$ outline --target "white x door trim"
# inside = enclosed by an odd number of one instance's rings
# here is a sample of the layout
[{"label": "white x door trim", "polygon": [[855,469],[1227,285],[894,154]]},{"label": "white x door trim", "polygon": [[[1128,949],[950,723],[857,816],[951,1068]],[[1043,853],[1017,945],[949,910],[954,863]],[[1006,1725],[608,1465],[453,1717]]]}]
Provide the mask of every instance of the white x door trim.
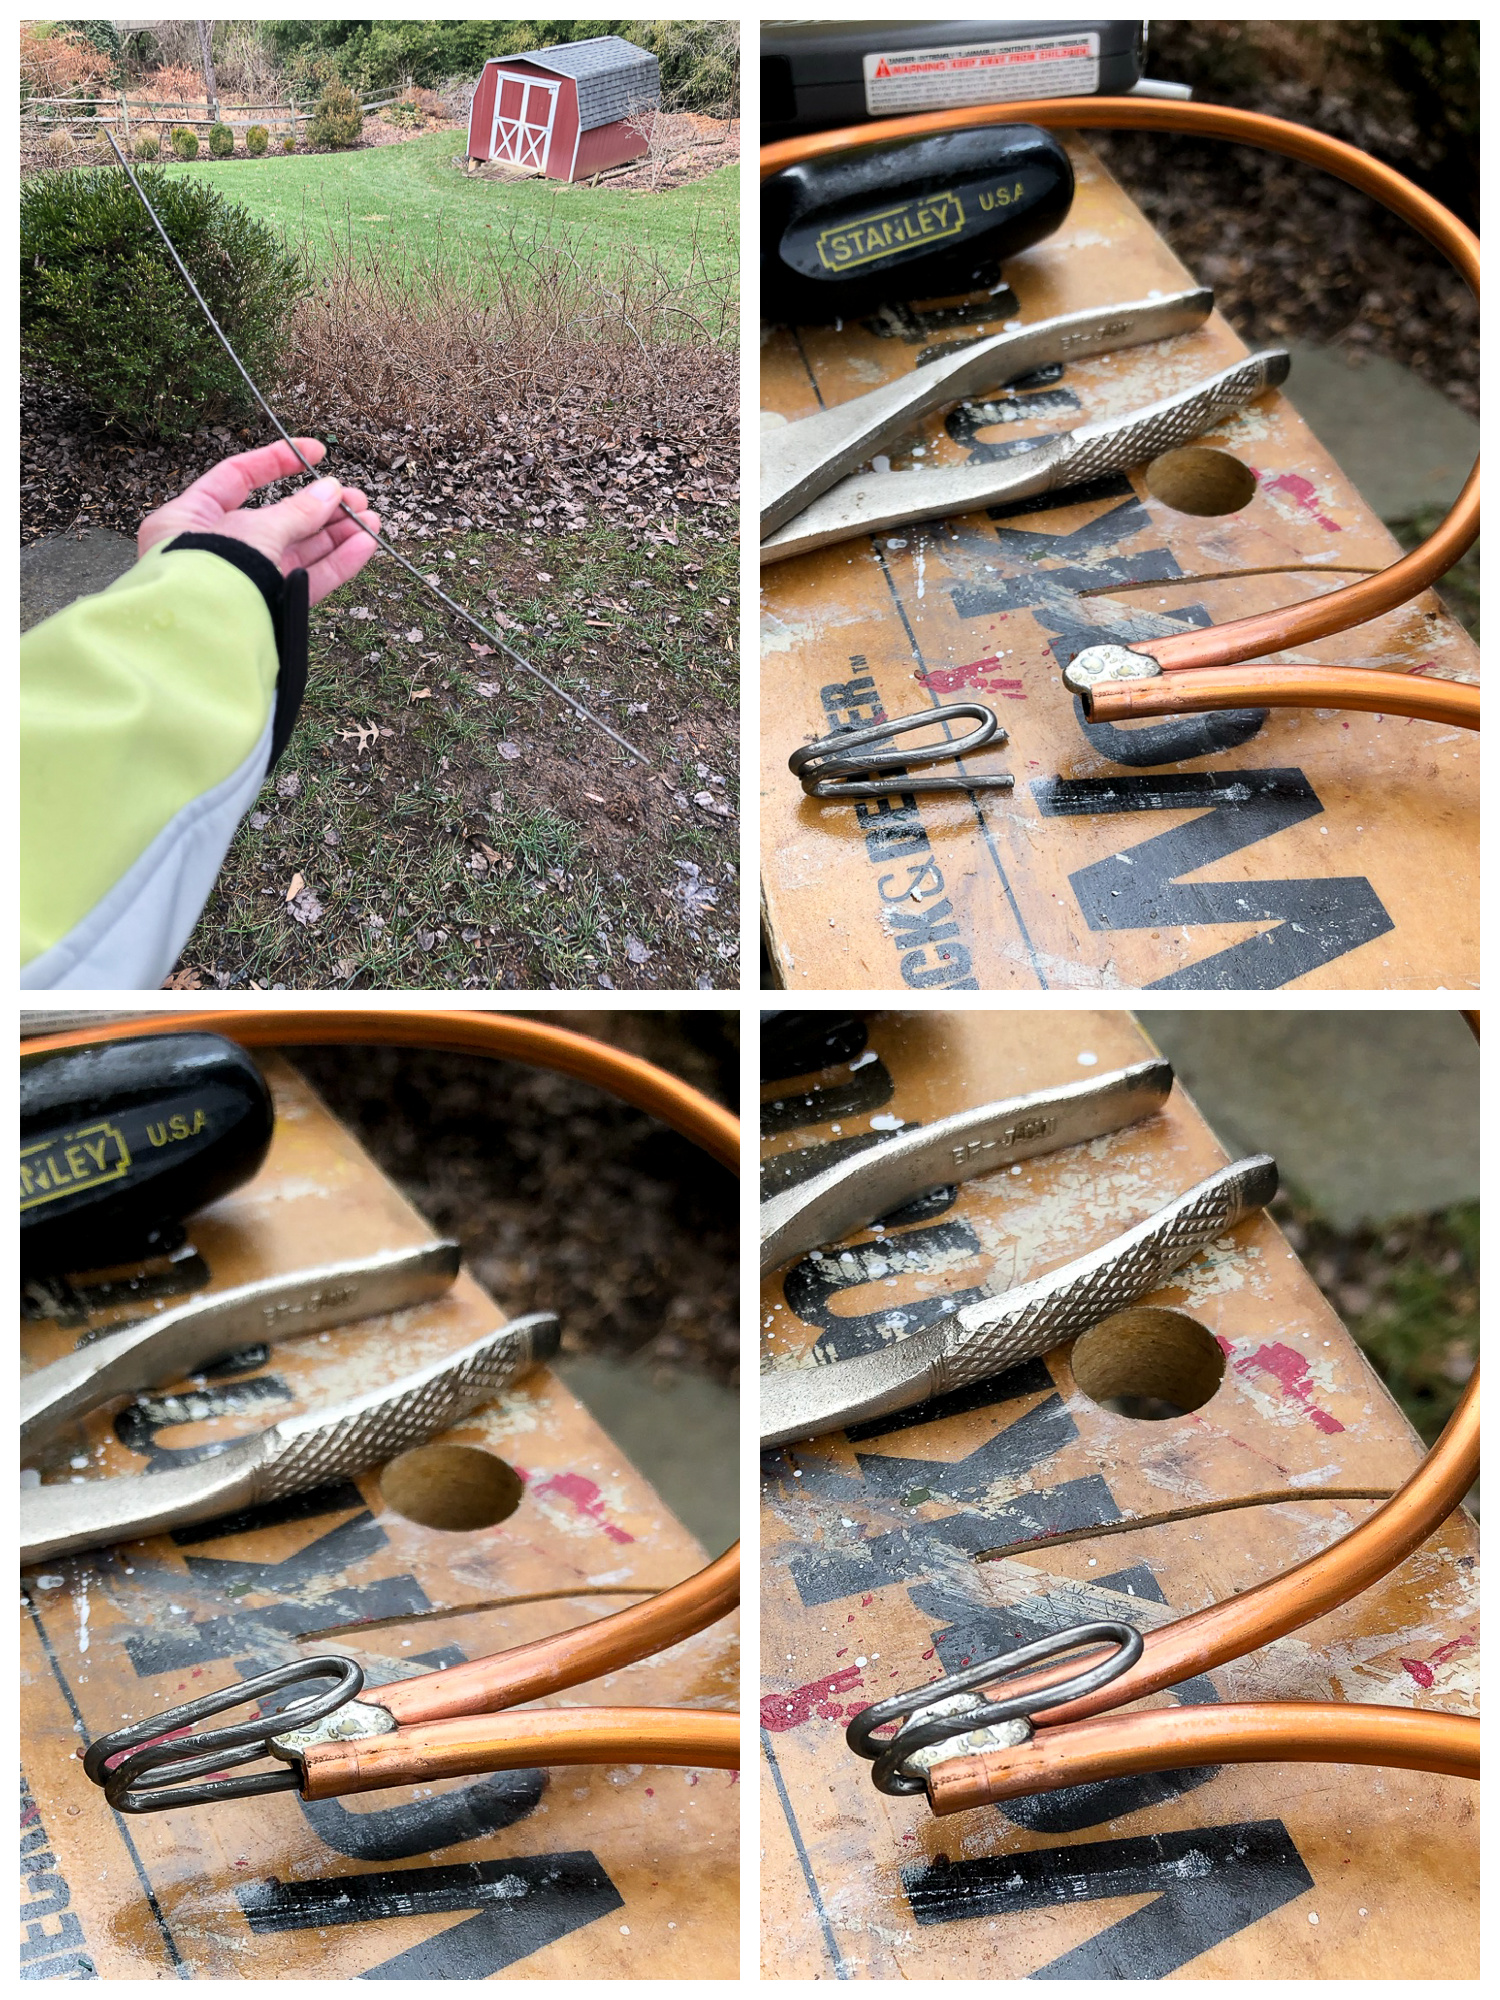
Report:
[{"label": "white x door trim", "polygon": [[[544,170],[562,82],[536,79],[501,70],[497,77],[489,156],[502,158],[520,165]],[[520,113],[515,119],[501,116],[502,95],[507,81],[516,81],[522,85]]]}]

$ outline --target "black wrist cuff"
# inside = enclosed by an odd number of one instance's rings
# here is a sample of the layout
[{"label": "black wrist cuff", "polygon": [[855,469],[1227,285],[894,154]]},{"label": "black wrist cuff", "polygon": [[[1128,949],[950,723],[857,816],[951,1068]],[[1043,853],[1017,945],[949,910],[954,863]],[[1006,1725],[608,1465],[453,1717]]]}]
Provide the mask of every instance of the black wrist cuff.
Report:
[{"label": "black wrist cuff", "polygon": [[190,533],[179,535],[166,545],[168,550],[198,550],[211,553],[232,564],[256,586],[265,601],[272,622],[279,662],[269,773],[285,750],[300,712],[307,680],[309,595],[307,571],[298,568],[285,578],[271,560],[239,539],[211,534]]}]

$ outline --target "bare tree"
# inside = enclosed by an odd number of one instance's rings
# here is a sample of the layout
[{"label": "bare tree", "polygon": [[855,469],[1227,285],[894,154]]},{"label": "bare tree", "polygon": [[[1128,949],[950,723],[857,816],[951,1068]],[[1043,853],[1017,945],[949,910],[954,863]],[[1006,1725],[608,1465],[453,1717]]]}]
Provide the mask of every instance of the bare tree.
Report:
[{"label": "bare tree", "polygon": [[209,116],[217,123],[219,116],[211,46],[213,25],[211,21],[200,20],[196,22]]}]

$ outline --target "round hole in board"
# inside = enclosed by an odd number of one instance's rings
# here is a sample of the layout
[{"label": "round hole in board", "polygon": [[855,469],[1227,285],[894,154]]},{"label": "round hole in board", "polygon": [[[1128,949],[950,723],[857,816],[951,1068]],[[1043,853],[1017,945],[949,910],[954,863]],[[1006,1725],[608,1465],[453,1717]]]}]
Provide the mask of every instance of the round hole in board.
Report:
[{"label": "round hole in board", "polygon": [[1257,482],[1253,471],[1230,453],[1212,447],[1190,446],[1163,453],[1147,465],[1144,476],[1147,489],[1154,497],[1173,510],[1196,516],[1221,516],[1242,510],[1256,494]]},{"label": "round hole in board", "polygon": [[497,1524],[516,1512],[524,1493],[523,1481],[511,1466],[486,1450],[466,1445],[437,1444],[413,1448],[390,1461],[379,1474],[382,1498],[395,1513],[422,1526],[453,1532],[469,1532]]},{"label": "round hole in board", "polygon": [[1076,1384],[1089,1399],[1114,1414],[1145,1421],[1160,1421],[1181,1416],[1206,1405],[1220,1386],[1224,1371],[1224,1354],[1209,1329],[1185,1313],[1165,1308],[1137,1307],[1114,1314],[1088,1330],[1074,1342],[1070,1363]]}]

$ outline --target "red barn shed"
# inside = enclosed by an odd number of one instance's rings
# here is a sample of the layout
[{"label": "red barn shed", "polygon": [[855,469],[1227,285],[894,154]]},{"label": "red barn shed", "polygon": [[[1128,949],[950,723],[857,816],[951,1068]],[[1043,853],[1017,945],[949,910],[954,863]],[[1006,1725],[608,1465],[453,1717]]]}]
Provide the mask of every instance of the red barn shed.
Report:
[{"label": "red barn shed", "polygon": [[572,182],[629,162],[647,151],[648,136],[627,122],[655,112],[661,98],[658,59],[617,36],[610,35],[487,61],[476,88],[469,118],[468,153],[471,159],[500,159],[541,170],[546,176]]}]

